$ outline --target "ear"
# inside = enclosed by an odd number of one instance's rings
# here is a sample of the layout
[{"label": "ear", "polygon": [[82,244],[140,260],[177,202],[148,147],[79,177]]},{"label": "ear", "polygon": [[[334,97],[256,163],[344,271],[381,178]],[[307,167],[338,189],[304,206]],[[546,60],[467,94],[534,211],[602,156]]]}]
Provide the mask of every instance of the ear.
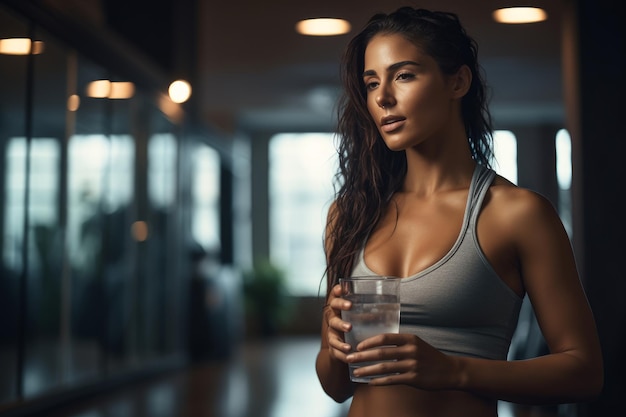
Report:
[{"label": "ear", "polygon": [[472,79],[472,75],[471,71],[467,65],[462,65],[459,69],[455,74],[451,76],[451,83],[453,98],[457,99],[465,96],[469,89],[471,85]]}]

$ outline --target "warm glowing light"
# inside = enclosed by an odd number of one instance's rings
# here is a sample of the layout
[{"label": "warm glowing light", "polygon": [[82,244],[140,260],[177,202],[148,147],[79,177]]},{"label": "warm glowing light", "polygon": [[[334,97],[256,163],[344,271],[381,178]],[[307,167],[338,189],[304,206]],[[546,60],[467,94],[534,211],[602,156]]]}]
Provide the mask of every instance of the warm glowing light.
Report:
[{"label": "warm glowing light", "polygon": [[351,26],[349,22],[343,19],[331,18],[316,18],[312,19],[307,19],[299,21],[296,25],[296,31],[301,34],[312,36],[329,36],[345,34],[351,30]]},{"label": "warm glowing light", "polygon": [[512,7],[508,8],[504,8],[493,11],[493,17],[497,22],[511,24],[517,24],[539,22],[547,19],[547,14],[543,9],[532,7]]},{"label": "warm glowing light", "polygon": [[7,39],[0,39],[0,54],[15,55],[27,55],[31,53],[35,55],[43,53],[44,49],[44,42],[40,41],[35,41],[31,42],[31,39],[27,38],[9,38]]},{"label": "warm glowing light", "polygon": [[88,84],[86,93],[88,97],[95,98],[124,99],[128,99],[134,96],[135,88],[133,82],[112,82],[108,80],[95,80]]},{"label": "warm glowing light", "polygon": [[148,235],[148,224],[144,221],[135,221],[131,226],[131,234],[134,239],[139,242],[147,241]]},{"label": "warm glowing light", "polygon": [[86,90],[86,96],[94,98],[107,98],[111,90],[111,82],[108,80],[96,80],[89,83]]},{"label": "warm glowing light", "polygon": [[111,82],[110,89],[108,96],[109,99],[128,99],[134,96],[135,87],[132,82]]},{"label": "warm glowing light", "polygon": [[73,94],[68,97],[67,103],[67,107],[68,111],[74,112],[77,111],[80,106],[80,98],[77,94]]},{"label": "warm glowing light", "polygon": [[183,103],[187,101],[191,95],[191,88],[190,84],[186,81],[182,80],[176,80],[170,84],[168,91],[170,97],[173,102],[178,103]]}]

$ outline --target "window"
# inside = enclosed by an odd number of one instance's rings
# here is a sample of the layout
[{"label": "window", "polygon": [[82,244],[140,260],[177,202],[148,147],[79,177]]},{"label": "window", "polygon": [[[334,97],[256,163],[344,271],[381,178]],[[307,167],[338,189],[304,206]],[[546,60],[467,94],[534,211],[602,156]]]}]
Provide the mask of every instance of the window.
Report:
[{"label": "window", "polygon": [[84,266],[95,261],[86,254],[96,255],[97,249],[92,250],[93,238],[100,238],[89,233],[90,227],[99,220],[101,209],[108,214],[130,210],[134,189],[134,140],[129,136],[121,135],[108,137],[104,135],[91,134],[87,135],[75,135],[70,138],[68,148],[68,242],[71,261]]},{"label": "window", "polygon": [[511,131],[501,130],[494,131],[494,157],[493,166],[496,172],[506,178],[516,185],[518,180],[517,155],[517,143],[515,135]]},{"label": "window", "polygon": [[148,143],[148,196],[152,204],[160,209],[165,209],[169,207],[174,203],[176,196],[176,172],[177,150],[176,139],[172,134],[166,133],[152,135]]},{"label": "window", "polygon": [[337,169],[336,152],[333,140],[335,134],[313,133],[304,134],[278,134],[271,138],[269,146],[270,250],[271,261],[286,271],[289,292],[293,295],[304,296],[317,296],[325,267],[325,263],[322,239],[327,211],[333,196],[332,179]]},{"label": "window", "polygon": [[556,156],[557,180],[559,188],[559,214],[571,239],[572,236],[572,224],[571,201],[571,194],[570,192],[572,177],[571,139],[569,133],[566,129],[562,129],[557,132],[555,140]]},{"label": "window", "polygon": [[206,249],[220,249],[219,206],[220,164],[219,153],[215,150],[204,144],[198,144],[195,152],[195,156],[193,177],[192,200],[193,207],[192,218],[192,231],[194,239]]},{"label": "window", "polygon": [[[29,150],[25,138],[11,138],[7,144],[5,172],[6,184],[4,229],[3,260],[7,265],[14,266],[21,262],[21,255],[19,249],[23,239],[25,191],[26,187],[27,175],[30,174],[30,184],[29,207],[30,223],[48,226],[56,224],[57,215],[58,169],[60,154],[59,144],[56,140],[48,138],[33,138]],[[30,158],[30,173],[26,173],[26,158]]]}]

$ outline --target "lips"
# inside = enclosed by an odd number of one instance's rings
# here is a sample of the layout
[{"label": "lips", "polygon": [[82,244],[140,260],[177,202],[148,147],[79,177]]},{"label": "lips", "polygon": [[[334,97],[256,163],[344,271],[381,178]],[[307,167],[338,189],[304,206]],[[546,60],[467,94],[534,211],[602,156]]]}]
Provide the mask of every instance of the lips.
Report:
[{"label": "lips", "polygon": [[387,133],[392,132],[398,129],[404,125],[406,119],[404,117],[391,115],[385,117],[381,119],[380,125],[382,130]]}]

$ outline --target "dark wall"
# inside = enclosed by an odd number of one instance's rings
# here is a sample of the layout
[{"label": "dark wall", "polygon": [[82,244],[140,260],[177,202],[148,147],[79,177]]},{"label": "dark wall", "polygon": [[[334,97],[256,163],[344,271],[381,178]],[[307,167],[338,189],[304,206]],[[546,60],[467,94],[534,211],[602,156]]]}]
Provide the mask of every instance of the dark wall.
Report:
[{"label": "dark wall", "polygon": [[564,22],[564,71],[568,125],[573,141],[574,245],[591,306],[595,314],[605,362],[605,385],[601,397],[582,408],[580,416],[623,415],[626,405],[623,396],[626,391],[626,359],[624,355],[626,351],[626,276],[624,261],[626,227],[623,220],[623,193],[626,176],[626,136],[623,122],[624,98],[626,94],[623,80],[626,54],[626,31],[621,14],[616,14],[617,0],[568,0],[568,14]]}]

